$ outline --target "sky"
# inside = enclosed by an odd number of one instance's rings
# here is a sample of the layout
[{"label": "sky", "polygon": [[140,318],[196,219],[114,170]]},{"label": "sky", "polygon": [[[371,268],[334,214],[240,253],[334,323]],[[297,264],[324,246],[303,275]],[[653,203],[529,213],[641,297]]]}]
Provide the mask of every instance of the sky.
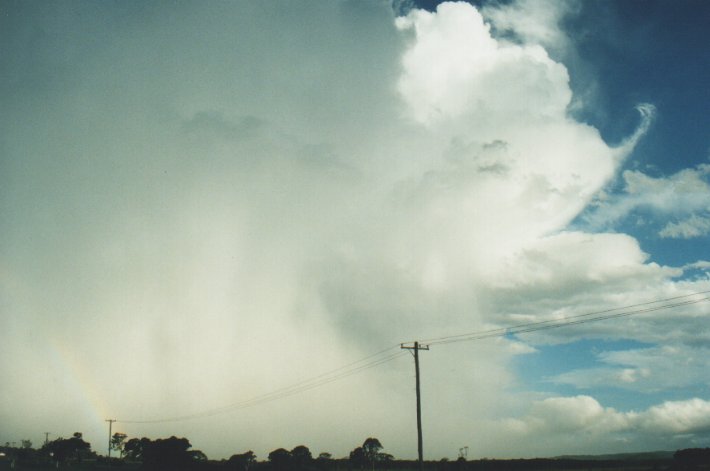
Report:
[{"label": "sky", "polygon": [[[469,458],[529,457],[710,447],[710,171],[709,4],[703,0],[436,2],[429,1],[27,2],[3,0],[0,11],[0,443],[83,435],[99,453],[105,453],[109,426],[132,437],[184,436],[214,460],[252,449],[263,460],[271,450],[302,445],[340,458],[372,436],[397,458],[417,457],[413,360],[399,343],[420,340],[431,348],[420,352],[425,459],[453,458],[467,445]],[[526,332],[516,326],[588,315],[577,320],[624,314],[610,319]]]}]

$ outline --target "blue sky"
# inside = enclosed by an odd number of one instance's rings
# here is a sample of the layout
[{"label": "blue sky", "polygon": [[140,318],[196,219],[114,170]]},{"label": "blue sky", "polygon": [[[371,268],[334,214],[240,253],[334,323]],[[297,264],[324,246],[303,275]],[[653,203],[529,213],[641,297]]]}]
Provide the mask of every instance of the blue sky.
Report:
[{"label": "blue sky", "polygon": [[[641,171],[655,178],[662,178],[709,161],[707,107],[710,102],[710,92],[706,84],[710,71],[710,55],[705,44],[707,38],[706,25],[710,17],[710,8],[703,2],[682,2],[678,3],[646,1],[612,2],[587,1],[577,4],[578,12],[562,24],[574,47],[574,61],[569,66],[572,90],[583,94],[586,87],[594,87],[594,100],[573,114],[597,128],[608,143],[619,142],[637,126],[639,118],[634,108],[637,103],[653,103],[657,111],[651,128],[627,159],[622,168]],[[629,340],[612,341],[588,339],[567,344],[542,346],[537,352],[517,358],[517,370],[526,387],[563,394],[573,394],[581,392],[573,386],[555,383],[554,377],[568,371],[599,366],[601,352],[653,346]],[[633,235],[653,262],[678,266],[693,263],[700,258],[707,259],[710,243],[707,233],[693,238],[663,238],[657,233],[674,214],[656,214],[651,207],[639,207],[606,228]],[[630,391],[608,386],[583,389],[609,406],[629,410],[648,407],[663,399],[679,400],[686,396],[708,394],[705,378],[697,378],[697,384],[660,391]],[[708,276],[704,271],[688,270],[684,275],[689,278]],[[571,227],[586,229],[583,211]],[[623,182],[610,184],[612,191],[623,191]],[[422,7],[433,9],[435,5],[423,2]]]},{"label": "blue sky", "polygon": [[[678,5],[661,2],[582,2],[582,17],[570,27],[580,26],[586,37],[579,40],[578,47],[581,55],[594,65],[599,86],[598,107],[585,116],[612,143],[634,126],[635,117],[631,110],[635,103],[646,102],[653,103],[658,111],[652,130],[639,144],[626,165],[630,169],[639,169],[653,177],[663,177],[708,161],[706,105],[710,99],[708,89],[702,84],[709,73],[708,51],[704,46],[704,24],[710,16],[710,9],[702,2],[683,2]],[[632,213],[615,228],[636,236],[652,259],[660,263],[676,264],[692,263],[707,245],[707,238],[665,239],[637,224],[637,218],[652,219],[654,214],[641,210],[636,214]],[[603,26],[590,28],[590,23]],[[594,111],[603,115],[593,117]]]},{"label": "blue sky", "polygon": [[449,344],[437,340],[422,356],[426,458],[456,457],[460,447],[469,446],[469,457],[518,457],[704,447],[710,437],[709,351],[710,194],[707,1],[535,1],[438,3],[367,1],[330,2],[32,3],[7,1],[0,6],[0,265],[0,375],[7,379],[0,400],[0,442],[68,436],[79,430],[102,452],[108,418],[131,437],[185,436],[212,459],[251,449],[263,460],[272,449],[301,445],[341,457],[373,435],[398,459],[416,456],[412,361],[398,343],[480,332],[672,299],[694,303],[605,321]]}]

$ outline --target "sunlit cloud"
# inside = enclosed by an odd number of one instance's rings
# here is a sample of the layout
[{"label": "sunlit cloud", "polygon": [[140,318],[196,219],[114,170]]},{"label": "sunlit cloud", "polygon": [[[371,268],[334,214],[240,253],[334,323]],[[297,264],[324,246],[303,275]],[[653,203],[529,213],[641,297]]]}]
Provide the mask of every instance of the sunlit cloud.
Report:
[{"label": "sunlit cloud", "polygon": [[[689,434],[696,433],[705,438],[710,430],[710,402],[696,398],[683,401],[670,401],[639,411],[623,412],[604,406],[590,396],[581,395],[570,397],[551,397],[534,403],[526,415],[518,419],[508,419],[486,423],[487,433],[483,440],[499,440],[505,436],[508,448],[512,444],[525,448],[530,457],[549,454],[554,447],[532,437],[548,436],[558,444],[563,443],[566,450],[574,454],[604,442],[608,450],[627,451],[651,444],[661,450],[664,446],[674,446]],[[578,443],[579,437],[584,437],[584,446]]]},{"label": "sunlit cloud", "polygon": [[635,210],[646,212],[657,218],[671,218],[681,220],[668,222],[658,234],[662,237],[689,238],[705,235],[707,231],[705,224],[707,209],[710,205],[710,164],[700,164],[696,168],[686,169],[668,177],[652,177],[640,171],[626,170],[622,174],[624,185],[622,193],[599,202],[583,219],[593,228],[613,227]]}]

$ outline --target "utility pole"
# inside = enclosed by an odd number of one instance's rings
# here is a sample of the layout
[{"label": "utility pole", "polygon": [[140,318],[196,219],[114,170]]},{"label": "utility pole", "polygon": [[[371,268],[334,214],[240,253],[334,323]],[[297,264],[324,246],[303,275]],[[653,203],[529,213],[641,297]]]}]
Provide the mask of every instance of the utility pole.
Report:
[{"label": "utility pole", "polygon": [[413,352],[415,363],[416,387],[416,399],[417,421],[418,451],[418,467],[419,471],[423,471],[423,443],[422,434],[421,411],[420,375],[419,360],[419,350],[429,350],[429,345],[420,345],[416,340],[411,347],[401,344],[401,349],[413,350]]},{"label": "utility pole", "polygon": [[109,428],[108,449],[108,458],[110,461],[111,453],[111,448],[112,428],[112,424],[117,421],[115,420],[117,419],[106,419],[105,421],[109,423]]},{"label": "utility pole", "polygon": [[468,449],[469,447],[467,446],[465,446],[459,449],[459,459],[462,459],[467,460]]},{"label": "utility pole", "polygon": [[45,436],[45,445],[49,444],[48,443],[48,437],[50,433],[51,432],[44,432]]}]

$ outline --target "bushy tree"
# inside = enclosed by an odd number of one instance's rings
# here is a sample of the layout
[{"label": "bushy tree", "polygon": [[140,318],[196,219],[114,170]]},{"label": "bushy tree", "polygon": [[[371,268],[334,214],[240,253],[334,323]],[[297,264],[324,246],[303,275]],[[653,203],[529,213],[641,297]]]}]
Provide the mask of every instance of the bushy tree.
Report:
[{"label": "bushy tree", "polygon": [[362,447],[358,447],[351,451],[349,456],[349,460],[352,466],[362,469],[367,463],[367,458],[364,451]]},{"label": "bushy tree", "polygon": [[90,443],[84,441],[81,433],[77,432],[69,439],[65,439],[60,437],[46,444],[42,447],[42,451],[50,456],[58,464],[65,462],[68,460],[73,459],[80,462],[83,458],[91,453],[91,448]]},{"label": "bushy tree", "polygon": [[207,457],[201,450],[190,450],[191,445],[188,439],[171,436],[171,438],[151,440],[145,437],[140,439],[133,438],[125,442],[124,447],[124,454],[127,459],[141,461],[143,469],[154,471],[180,471],[194,468],[198,462],[207,461]]},{"label": "bushy tree", "polygon": [[380,442],[377,438],[369,437],[364,442],[362,446],[363,451],[368,462],[372,464],[376,461],[379,461],[379,456],[380,452],[383,448]]},{"label": "bushy tree", "polygon": [[229,459],[228,462],[230,469],[237,471],[248,471],[256,462],[256,456],[253,451],[250,450],[244,453],[232,455]]},{"label": "bushy tree", "polygon": [[190,442],[185,438],[178,438],[172,435],[169,439],[157,439],[153,441],[148,440],[143,446],[142,454],[144,468],[154,471],[164,470],[168,471],[189,469],[199,455],[194,452],[188,451],[191,446]]},{"label": "bushy tree", "polygon": [[376,462],[392,461],[393,459],[392,455],[380,452],[383,448],[381,443],[377,438],[369,437],[364,442],[362,446],[355,449],[350,453],[350,461],[352,465],[362,468],[368,463],[373,470]]},{"label": "bushy tree", "polygon": [[297,446],[290,452],[292,465],[296,469],[303,469],[307,467],[313,460],[312,455],[308,447],[302,445]]},{"label": "bushy tree", "polygon": [[123,457],[124,451],[124,447],[127,437],[128,436],[124,433],[117,432],[112,435],[110,442],[110,448],[113,450],[118,451],[121,457]]},{"label": "bushy tree", "polygon": [[37,455],[38,451],[32,448],[32,442],[28,439],[22,439],[20,448],[16,450],[16,457],[20,463],[27,462],[33,460]]},{"label": "bushy tree", "polygon": [[291,462],[291,453],[287,450],[283,448],[279,448],[269,453],[268,459],[275,471],[283,471],[290,468]]},{"label": "bushy tree", "polygon": [[710,461],[710,448],[691,448],[689,449],[684,449],[676,451],[673,456],[675,469],[688,470],[696,469],[701,466],[706,466]]},{"label": "bushy tree", "polygon": [[150,445],[151,442],[152,441],[145,437],[140,439],[136,438],[132,438],[125,443],[123,447],[124,453],[125,458],[138,461],[142,461],[143,459],[144,450]]}]

